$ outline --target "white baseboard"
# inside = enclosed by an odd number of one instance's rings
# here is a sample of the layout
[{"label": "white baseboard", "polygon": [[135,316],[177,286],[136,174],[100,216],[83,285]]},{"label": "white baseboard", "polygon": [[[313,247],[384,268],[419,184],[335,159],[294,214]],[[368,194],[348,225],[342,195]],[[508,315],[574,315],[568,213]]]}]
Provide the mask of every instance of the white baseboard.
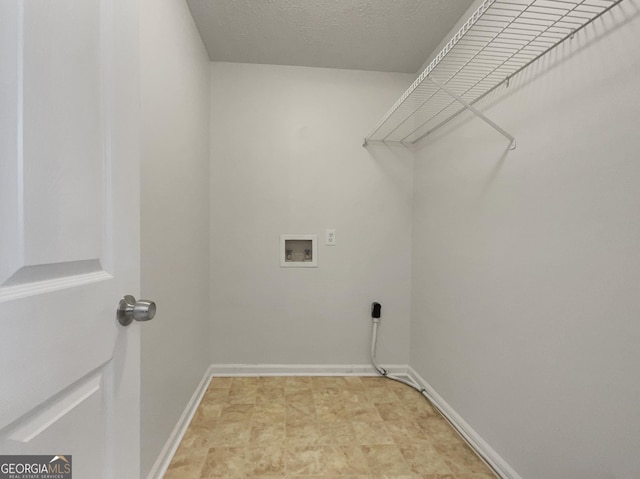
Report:
[{"label": "white baseboard", "polygon": [[418,373],[410,366],[408,368],[408,374],[412,381],[424,389],[424,394],[430,401],[448,421],[485,462],[490,466],[501,479],[522,479],[520,475],[487,443],[482,438]]},{"label": "white baseboard", "polygon": [[211,380],[212,374],[210,365],[191,398],[155,462],[146,479],[162,479],[165,474],[174,455],[180,444],[189,424],[194,416]]},{"label": "white baseboard", "polygon": [[[378,375],[373,366],[367,364],[363,365],[293,365],[271,364],[213,364],[210,369],[213,376],[364,376],[374,376]],[[385,365],[391,374],[407,374],[407,365]]]}]

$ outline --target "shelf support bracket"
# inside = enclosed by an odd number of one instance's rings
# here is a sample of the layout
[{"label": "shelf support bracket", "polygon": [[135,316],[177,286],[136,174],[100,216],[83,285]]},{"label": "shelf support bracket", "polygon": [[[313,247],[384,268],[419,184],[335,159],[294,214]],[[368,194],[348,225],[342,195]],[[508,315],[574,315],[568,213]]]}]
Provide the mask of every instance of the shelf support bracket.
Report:
[{"label": "shelf support bracket", "polygon": [[516,147],[516,142],[515,138],[469,103],[467,102],[445,85],[437,81],[428,74],[427,78],[440,89],[444,91],[469,110],[496,130],[510,141],[510,145],[509,149],[514,150]]}]

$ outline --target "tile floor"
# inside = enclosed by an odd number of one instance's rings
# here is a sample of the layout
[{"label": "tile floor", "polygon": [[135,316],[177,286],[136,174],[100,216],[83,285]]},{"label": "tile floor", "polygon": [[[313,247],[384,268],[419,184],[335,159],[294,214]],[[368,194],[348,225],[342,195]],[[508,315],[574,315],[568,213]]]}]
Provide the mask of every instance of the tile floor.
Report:
[{"label": "tile floor", "polygon": [[165,475],[165,479],[260,478],[319,478],[460,479],[496,479],[491,472],[419,393],[406,385],[379,377],[247,377],[243,378],[213,378],[207,391]]}]

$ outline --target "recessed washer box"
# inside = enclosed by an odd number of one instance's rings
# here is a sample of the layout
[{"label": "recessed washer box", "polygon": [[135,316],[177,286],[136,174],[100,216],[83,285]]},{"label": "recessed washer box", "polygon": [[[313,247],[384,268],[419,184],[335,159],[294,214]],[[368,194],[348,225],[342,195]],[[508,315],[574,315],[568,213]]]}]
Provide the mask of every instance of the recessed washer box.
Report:
[{"label": "recessed washer box", "polygon": [[317,235],[283,234],[280,238],[280,261],[281,267],[317,267]]}]

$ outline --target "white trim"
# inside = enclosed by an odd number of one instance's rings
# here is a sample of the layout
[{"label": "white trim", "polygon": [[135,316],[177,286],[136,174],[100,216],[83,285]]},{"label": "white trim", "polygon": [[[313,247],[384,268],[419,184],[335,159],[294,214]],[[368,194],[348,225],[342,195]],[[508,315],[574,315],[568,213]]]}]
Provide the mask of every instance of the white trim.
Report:
[{"label": "white trim", "polygon": [[205,373],[202,379],[191,398],[155,462],[146,478],[149,479],[162,479],[166,472],[175,453],[178,448],[187,429],[209,385],[212,375],[212,366],[210,366]]},{"label": "white trim", "polygon": [[502,479],[522,479],[520,475],[473,429],[411,366],[407,366],[407,371],[411,380],[421,387],[424,391],[423,393],[429,400],[465,440],[476,452],[494,471]]},{"label": "white trim", "polygon": [[[210,369],[212,376],[377,376],[378,374],[372,366],[367,364],[363,365],[297,365],[275,364],[213,364]],[[407,365],[391,365],[385,367],[393,374],[407,375]]]}]

